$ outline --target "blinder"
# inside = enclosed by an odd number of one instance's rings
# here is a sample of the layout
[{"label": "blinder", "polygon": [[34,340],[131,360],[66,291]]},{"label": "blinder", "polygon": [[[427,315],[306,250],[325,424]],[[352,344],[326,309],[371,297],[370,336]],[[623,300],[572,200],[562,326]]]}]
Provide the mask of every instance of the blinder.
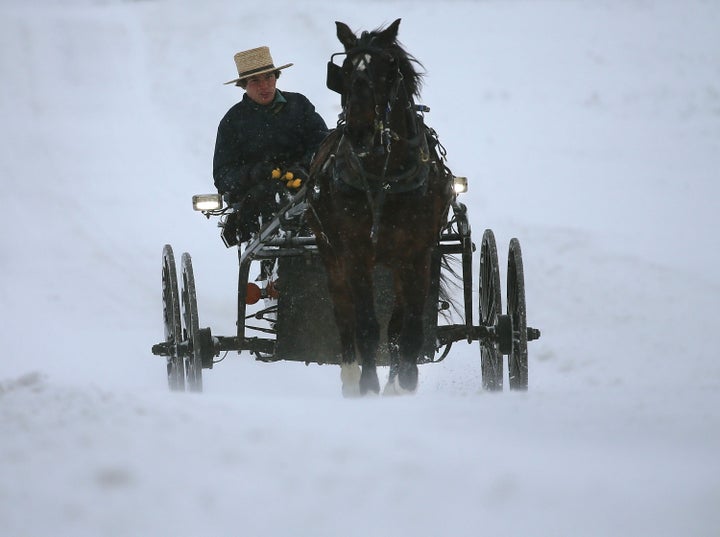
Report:
[{"label": "blinder", "polygon": [[394,62],[394,58],[385,51],[371,46],[363,46],[361,45],[344,52],[333,53],[327,64],[326,75],[326,87],[331,90],[343,96],[343,105],[346,96],[343,94],[344,86],[344,79],[345,73],[342,65],[337,65],[334,61],[335,56],[345,56],[349,57],[356,54],[365,53],[372,55],[386,55],[391,62]]},{"label": "blinder", "polygon": [[332,91],[342,95],[343,93],[343,74],[342,67],[334,63],[334,57],[340,55],[344,55],[347,53],[333,53],[327,65],[326,87]]}]

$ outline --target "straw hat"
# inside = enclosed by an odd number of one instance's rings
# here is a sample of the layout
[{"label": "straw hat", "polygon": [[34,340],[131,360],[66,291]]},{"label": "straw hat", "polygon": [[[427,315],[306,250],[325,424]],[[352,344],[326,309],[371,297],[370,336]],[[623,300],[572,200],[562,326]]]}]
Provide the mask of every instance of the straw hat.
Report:
[{"label": "straw hat", "polygon": [[242,80],[258,74],[261,74],[283,69],[293,65],[292,63],[286,64],[275,68],[268,46],[263,46],[234,54],[234,58],[238,72],[238,78],[227,82],[225,84],[237,83]]}]

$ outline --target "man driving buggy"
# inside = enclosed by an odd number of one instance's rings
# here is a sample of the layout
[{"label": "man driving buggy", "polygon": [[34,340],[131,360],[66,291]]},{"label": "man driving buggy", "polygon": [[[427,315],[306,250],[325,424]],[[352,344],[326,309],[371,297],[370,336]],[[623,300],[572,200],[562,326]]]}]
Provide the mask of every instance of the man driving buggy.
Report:
[{"label": "man driving buggy", "polygon": [[282,71],[293,63],[275,67],[268,47],[264,46],[237,53],[234,57],[239,77],[226,83],[238,86],[245,90],[242,100],[229,109],[220,122],[217,133],[213,164],[214,183],[219,192],[231,203],[239,203],[239,211],[235,214],[238,221],[226,224],[237,228],[240,243],[248,240],[252,231],[257,231],[261,219],[266,221],[276,213],[284,197],[300,188],[306,179],[312,156],[329,131],[325,122],[308,99],[303,94],[277,90],[276,83]]}]

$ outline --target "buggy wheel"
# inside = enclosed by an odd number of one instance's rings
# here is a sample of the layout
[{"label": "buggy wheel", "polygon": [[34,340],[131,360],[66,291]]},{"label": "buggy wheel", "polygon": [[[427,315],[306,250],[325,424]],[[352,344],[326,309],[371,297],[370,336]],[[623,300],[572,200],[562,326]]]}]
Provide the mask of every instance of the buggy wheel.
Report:
[{"label": "buggy wheel", "polygon": [[510,388],[516,390],[526,390],[528,386],[528,355],[527,346],[528,340],[526,314],[526,309],[523,265],[520,244],[517,238],[513,238],[510,243],[508,259],[507,292],[507,313],[513,320],[513,341],[512,350],[508,357],[509,380]]},{"label": "buggy wheel", "polygon": [[[494,333],[502,312],[500,282],[497,251],[495,239],[492,230],[488,229],[483,233],[480,255],[480,292],[479,311],[480,321],[483,326],[491,328]],[[503,361],[499,341],[495,338],[480,339],[482,383],[484,389],[491,391],[503,391]]]},{"label": "buggy wheel", "polygon": [[182,256],[182,297],[184,337],[189,343],[189,348],[185,358],[185,367],[188,390],[202,392],[202,342],[199,327],[199,321],[194,277],[191,256],[186,252]]},{"label": "buggy wheel", "polygon": [[168,244],[163,247],[162,260],[162,288],[163,316],[165,336],[165,341],[170,352],[167,361],[167,372],[169,389],[173,391],[184,391],[185,387],[183,357],[179,346],[182,339],[180,304],[176,267],[172,246]]}]

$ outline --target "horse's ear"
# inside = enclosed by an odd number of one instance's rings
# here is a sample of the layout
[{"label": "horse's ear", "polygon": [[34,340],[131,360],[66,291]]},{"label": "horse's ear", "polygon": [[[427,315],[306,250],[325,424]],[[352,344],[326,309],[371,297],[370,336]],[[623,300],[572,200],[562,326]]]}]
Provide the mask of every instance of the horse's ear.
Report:
[{"label": "horse's ear", "polygon": [[384,30],[377,35],[377,38],[381,40],[387,47],[396,41],[397,36],[401,20],[402,19],[398,18],[390,25]]},{"label": "horse's ear", "polygon": [[336,20],[337,36],[338,38],[345,48],[346,51],[354,47],[357,41],[357,38],[350,28],[345,24]]}]

